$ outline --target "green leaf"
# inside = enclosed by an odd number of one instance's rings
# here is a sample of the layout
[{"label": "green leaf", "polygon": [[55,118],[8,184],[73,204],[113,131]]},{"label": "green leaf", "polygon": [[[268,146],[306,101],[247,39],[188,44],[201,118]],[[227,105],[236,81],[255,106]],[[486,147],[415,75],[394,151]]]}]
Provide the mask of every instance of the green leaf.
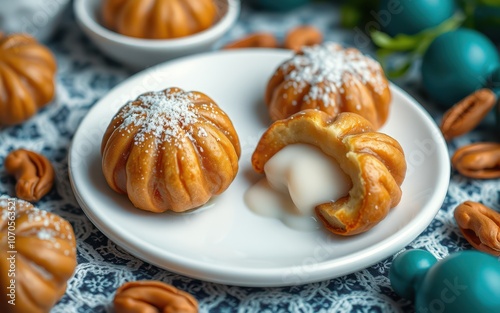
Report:
[{"label": "green leaf", "polygon": [[448,19],[436,27],[424,30],[414,35],[399,34],[393,37],[390,36],[380,31],[374,31],[371,33],[371,37],[375,45],[383,49],[388,49],[397,52],[413,51],[417,49],[422,50],[421,46],[421,42],[424,41],[427,43],[431,42],[437,37],[442,34],[453,30],[457,28],[461,25],[465,18],[463,14],[458,13]]},{"label": "green leaf", "polygon": [[402,34],[392,37],[387,34],[376,30],[371,33],[371,37],[374,43],[378,46],[384,49],[387,49],[395,51],[407,51],[415,49],[418,45],[419,38],[416,36],[411,36]]},{"label": "green leaf", "polygon": [[478,4],[483,5],[495,7],[500,7],[500,2],[497,0],[477,0]]},{"label": "green leaf", "polygon": [[434,38],[438,36],[447,32],[452,31],[460,27],[463,22],[465,18],[464,14],[460,13],[456,13],[456,14],[439,25],[433,28],[428,29],[423,31],[416,35],[417,36],[421,36],[421,38],[433,37]]},{"label": "green leaf", "polygon": [[[402,34],[392,37],[380,31],[372,31],[371,36],[374,44],[381,48],[376,51],[377,58],[390,78],[397,78],[403,76],[411,67],[415,60],[421,57],[425,53],[432,42],[440,35],[458,28],[463,22],[465,18],[463,14],[458,13],[434,28],[427,29],[415,35],[408,35]],[[402,53],[407,55],[407,59],[400,65],[393,69],[388,68],[387,61],[395,53],[401,54]]]}]

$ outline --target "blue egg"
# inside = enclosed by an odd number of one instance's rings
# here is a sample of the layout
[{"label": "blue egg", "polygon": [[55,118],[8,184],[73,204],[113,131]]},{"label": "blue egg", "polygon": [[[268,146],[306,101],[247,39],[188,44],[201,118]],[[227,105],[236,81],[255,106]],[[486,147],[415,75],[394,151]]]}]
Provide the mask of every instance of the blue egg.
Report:
[{"label": "blue egg", "polygon": [[446,33],[435,39],[426,52],[423,58],[421,71],[423,85],[427,93],[435,100],[444,106],[448,107],[459,101],[478,89],[485,87],[491,74],[500,63],[498,52],[493,43],[484,35],[476,31],[468,29],[458,29],[458,30]]},{"label": "blue egg", "polygon": [[462,251],[451,255],[439,262],[428,271],[416,292],[415,303],[416,312],[441,312],[448,313],[473,312],[477,313],[484,312],[500,312],[500,262],[494,257],[490,255],[476,251]]},{"label": "blue egg", "polygon": [[455,0],[382,0],[380,4],[378,12],[372,12],[373,16],[385,32],[392,36],[402,33],[411,35],[436,26],[440,24],[447,19],[454,15],[456,8]]},{"label": "blue egg", "polygon": [[422,250],[408,250],[397,256],[391,266],[390,273],[390,281],[396,293],[409,299],[414,299],[416,312],[470,313],[500,312],[500,262],[493,256],[477,251],[463,251],[454,253],[438,262],[429,252]]},{"label": "blue egg", "polygon": [[286,11],[294,9],[303,5],[309,2],[311,0],[246,0],[249,4],[258,9],[268,10],[273,11]]}]

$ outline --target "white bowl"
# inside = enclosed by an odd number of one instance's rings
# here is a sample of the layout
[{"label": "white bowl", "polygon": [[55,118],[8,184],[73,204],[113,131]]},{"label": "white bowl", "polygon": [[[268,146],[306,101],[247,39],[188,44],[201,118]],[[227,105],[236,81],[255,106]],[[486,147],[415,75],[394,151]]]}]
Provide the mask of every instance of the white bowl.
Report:
[{"label": "white bowl", "polygon": [[99,11],[102,0],[74,0],[74,9],[77,21],[84,32],[104,53],[110,57],[135,69],[142,69],[174,58],[207,51],[211,49],[214,43],[224,35],[235,22],[239,14],[240,8],[240,4],[239,0],[227,0],[227,8],[223,15],[217,23],[208,29],[190,36],[174,39],[157,40],[153,39],[140,39],[122,35],[105,28],[100,22],[98,16]]},{"label": "white bowl", "polygon": [[50,38],[59,25],[61,18],[69,4],[69,0],[48,1],[42,0],[0,0],[0,30],[6,33],[26,33],[35,37],[40,41],[44,41]]}]

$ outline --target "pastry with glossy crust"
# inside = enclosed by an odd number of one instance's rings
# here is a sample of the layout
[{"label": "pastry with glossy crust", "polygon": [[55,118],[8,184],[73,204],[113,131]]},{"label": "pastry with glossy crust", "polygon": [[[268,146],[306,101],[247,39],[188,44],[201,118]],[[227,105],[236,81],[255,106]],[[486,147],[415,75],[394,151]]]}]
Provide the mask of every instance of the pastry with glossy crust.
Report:
[{"label": "pastry with glossy crust", "polygon": [[316,206],[315,210],[318,217],[329,231],[341,235],[353,235],[367,231],[383,219],[391,209],[399,203],[402,193],[400,188],[406,173],[406,163],[403,150],[398,142],[391,137],[382,133],[375,132],[371,123],[359,115],[352,113],[342,113],[334,117],[317,110],[305,110],[286,119],[277,121],[265,132],[260,140],[252,157],[252,163],[255,170],[263,174],[264,166],[270,158],[287,145],[299,143],[311,144],[319,148],[326,154],[334,158],[338,163],[343,171],[351,178],[353,186],[348,195],[336,200]]},{"label": "pastry with glossy crust", "polygon": [[104,135],[101,148],[103,173],[110,187],[118,193],[126,194],[136,207],[147,211],[162,212],[169,210],[181,212],[198,207],[206,203],[212,196],[220,194],[227,189],[237,174],[240,151],[240,143],[232,122],[226,114],[211,98],[200,92],[186,92],[178,88],[170,88],[162,91],[146,93],[122,107],[110,123]]},{"label": "pastry with glossy crust", "polygon": [[388,82],[379,63],[364,55],[355,48],[346,48],[334,43],[328,42],[323,44],[310,47],[305,47],[291,58],[280,65],[268,83],[265,95],[265,101],[268,107],[270,116],[273,121],[286,118],[302,110],[309,109],[316,109],[334,116],[342,112],[353,112],[361,115],[371,122],[377,130],[387,121],[391,100],[391,95]]},{"label": "pastry with glossy crust", "polygon": [[[69,222],[55,214],[37,209],[31,204],[22,200],[0,196],[0,285],[3,291],[0,297],[0,312],[21,313],[48,313],[65,292],[68,280],[72,275],[77,264],[75,235]],[[12,279],[15,283],[15,306],[7,302],[13,299],[7,295],[10,291]],[[9,275],[12,265],[15,269],[15,276]]]},{"label": "pastry with glossy crust", "polygon": [[206,29],[213,25],[217,18],[218,10],[214,0],[104,0],[102,6],[102,18],[103,22],[106,27],[123,35],[139,38],[150,39],[167,39],[183,37],[197,33]]},{"label": "pastry with glossy crust", "polygon": [[7,36],[0,32],[0,127],[19,124],[33,116],[38,110],[46,105],[53,99],[55,92],[55,78],[57,66],[55,58],[48,48],[37,42],[33,37],[23,34],[14,34]]}]

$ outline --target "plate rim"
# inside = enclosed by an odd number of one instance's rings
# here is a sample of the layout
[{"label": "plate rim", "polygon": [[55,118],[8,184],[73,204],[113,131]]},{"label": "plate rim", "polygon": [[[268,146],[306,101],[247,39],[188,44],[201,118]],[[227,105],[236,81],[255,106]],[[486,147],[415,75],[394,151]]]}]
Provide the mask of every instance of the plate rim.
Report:
[{"label": "plate rim", "polygon": [[[274,287],[296,285],[294,281],[287,282],[282,279],[285,274],[299,270],[303,265],[296,265],[277,268],[250,268],[243,271],[211,263],[203,262],[163,251],[161,255],[170,256],[167,263],[152,252],[159,249],[146,249],[147,242],[139,244],[127,241],[127,236],[114,234],[112,230],[101,221],[87,205],[82,197],[76,184],[73,169],[74,139],[78,138],[85,122],[98,108],[106,97],[132,80],[136,80],[145,75],[152,69],[158,71],[169,67],[182,65],[196,59],[216,57],[227,54],[245,56],[277,54],[285,58],[292,54],[288,51],[273,49],[241,49],[232,51],[215,51],[177,59],[160,64],[132,75],[108,91],[87,113],[80,123],[71,143],[68,156],[68,172],[71,186],[77,201],[88,218],[106,237],[133,255],[145,262],[170,271],[193,278],[218,283],[250,287]],[[398,86],[390,82],[391,92],[399,93],[420,115],[431,133],[439,135],[435,139],[439,158],[439,167],[443,169],[438,177],[437,189],[419,212],[418,219],[413,219],[398,231],[369,248],[344,256],[316,263],[314,273],[311,277],[302,280],[300,284],[322,281],[356,272],[377,263],[401,250],[421,234],[429,225],[439,211],[446,196],[449,184],[450,168],[446,142],[440,134],[439,129],[428,112],[411,96]],[[421,223],[424,218],[426,223]],[[332,269],[336,272],[332,275]]]}]

